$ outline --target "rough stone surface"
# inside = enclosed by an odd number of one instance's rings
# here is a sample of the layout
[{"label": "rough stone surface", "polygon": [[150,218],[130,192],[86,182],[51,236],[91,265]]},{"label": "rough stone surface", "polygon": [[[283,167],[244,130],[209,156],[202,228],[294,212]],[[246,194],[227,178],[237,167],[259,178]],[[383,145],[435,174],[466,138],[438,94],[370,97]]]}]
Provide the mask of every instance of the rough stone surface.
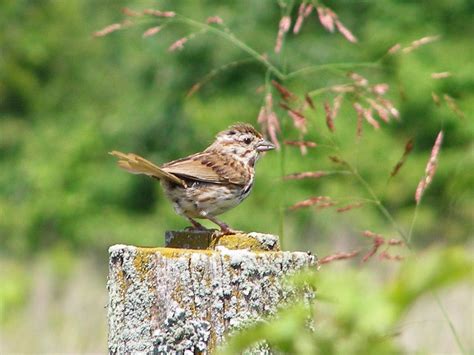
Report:
[{"label": "rough stone surface", "polygon": [[109,352],[113,354],[132,353],[178,353],[183,354],[208,353],[223,341],[225,334],[230,331],[241,327],[264,316],[273,314],[281,302],[288,298],[292,291],[282,285],[282,277],[299,269],[317,263],[315,256],[300,252],[231,250],[223,246],[217,246],[215,250],[196,250],[169,248],[143,248],[132,246],[116,245],[109,248],[110,257],[108,321],[109,325]]}]

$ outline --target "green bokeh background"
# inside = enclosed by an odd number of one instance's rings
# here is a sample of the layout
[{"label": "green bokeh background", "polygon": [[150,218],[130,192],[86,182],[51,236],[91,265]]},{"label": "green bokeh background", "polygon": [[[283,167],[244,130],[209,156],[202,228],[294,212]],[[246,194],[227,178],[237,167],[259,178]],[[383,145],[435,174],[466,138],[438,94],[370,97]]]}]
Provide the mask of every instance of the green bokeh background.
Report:
[{"label": "green bokeh background", "polygon": [[[357,70],[373,83],[386,82],[391,85],[389,96],[400,110],[402,121],[384,125],[377,133],[367,124],[361,143],[355,141],[355,115],[349,102],[345,102],[336,121],[335,139],[344,157],[354,163],[403,228],[409,229],[414,210],[414,193],[438,131],[446,131],[436,177],[425,194],[412,235],[417,247],[438,243],[471,245],[472,225],[474,74],[474,20],[474,5],[470,0],[400,1],[332,1],[325,3],[336,11],[345,25],[360,39],[354,46],[340,35],[324,32],[313,12],[298,35],[289,34],[282,55],[272,53],[281,13],[278,3],[272,1],[204,2],[56,0],[47,1],[7,0],[0,4],[0,205],[0,327],[10,340],[5,349],[13,352],[12,342],[24,333],[34,331],[45,335],[17,349],[21,351],[103,351],[105,347],[105,311],[96,305],[106,303],[107,246],[118,243],[154,246],[163,244],[164,230],[185,228],[186,220],[175,214],[154,180],[122,173],[107,152],[114,149],[135,152],[159,164],[201,150],[209,144],[217,132],[237,121],[255,123],[264,95],[259,89],[265,82],[265,67],[253,61],[221,72],[192,97],[185,97],[190,88],[212,70],[233,61],[247,59],[249,55],[213,34],[201,34],[187,43],[183,51],[168,53],[169,44],[195,30],[184,24],[172,24],[153,37],[142,38],[142,32],[156,23],[151,21],[96,39],[91,33],[124,19],[120,9],[169,9],[199,21],[218,14],[239,39],[263,54],[283,70],[337,62],[373,62],[382,56],[395,42],[405,45],[425,35],[440,35],[440,40],[408,54],[385,58],[378,68]],[[234,228],[280,234],[286,249],[311,250],[321,256],[363,244],[360,234],[365,228],[396,237],[393,228],[372,205],[340,215],[332,209],[288,212],[286,207],[309,196],[326,195],[350,201],[355,197],[367,197],[353,178],[337,174],[317,180],[282,181],[282,173],[337,169],[327,156],[335,154],[323,144],[329,140],[322,107],[324,96],[315,100],[318,109],[308,115],[309,129],[306,139],[322,144],[303,157],[297,149],[289,147],[268,154],[259,162],[255,187],[247,201],[222,217]],[[345,81],[331,71],[322,71],[288,80],[285,85],[300,96],[308,91]],[[387,183],[389,173],[402,154],[407,139],[414,138],[415,148],[399,175]],[[444,102],[439,108],[432,101],[431,93],[451,95],[465,115],[459,118]],[[283,126],[282,139],[299,139],[285,111],[275,108]],[[56,341],[52,335],[79,323],[82,327]],[[430,73],[450,71],[449,79],[433,80]],[[30,316],[44,326],[37,329],[26,321]]]}]

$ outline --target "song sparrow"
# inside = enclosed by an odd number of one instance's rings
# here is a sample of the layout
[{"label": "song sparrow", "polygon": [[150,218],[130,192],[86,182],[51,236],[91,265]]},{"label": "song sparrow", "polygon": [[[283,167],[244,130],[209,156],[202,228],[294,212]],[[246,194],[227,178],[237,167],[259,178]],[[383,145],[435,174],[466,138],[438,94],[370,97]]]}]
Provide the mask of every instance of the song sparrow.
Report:
[{"label": "song sparrow", "polygon": [[144,174],[160,180],[166,195],[172,202],[176,213],[187,218],[196,229],[206,229],[194,218],[207,219],[218,225],[223,233],[232,233],[228,225],[220,221],[216,217],[241,203],[249,194],[253,186],[255,173],[255,165],[262,152],[274,149],[274,145],[263,138],[261,134],[250,125],[238,123],[217,134],[215,141],[202,152],[158,166],[141,157],[134,154],[127,154],[115,151],[109,153],[119,158],[118,164],[122,169],[135,174]]}]

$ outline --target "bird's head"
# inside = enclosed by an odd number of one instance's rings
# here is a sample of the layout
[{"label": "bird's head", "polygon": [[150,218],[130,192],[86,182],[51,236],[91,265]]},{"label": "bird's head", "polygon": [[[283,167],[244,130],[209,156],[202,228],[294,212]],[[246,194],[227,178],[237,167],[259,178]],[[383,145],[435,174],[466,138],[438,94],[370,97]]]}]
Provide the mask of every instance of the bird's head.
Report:
[{"label": "bird's head", "polygon": [[236,159],[253,166],[263,152],[275,149],[275,145],[264,138],[254,127],[249,124],[242,123],[238,123],[217,134],[215,142],[206,150],[215,150],[221,153],[233,155],[235,159]]}]

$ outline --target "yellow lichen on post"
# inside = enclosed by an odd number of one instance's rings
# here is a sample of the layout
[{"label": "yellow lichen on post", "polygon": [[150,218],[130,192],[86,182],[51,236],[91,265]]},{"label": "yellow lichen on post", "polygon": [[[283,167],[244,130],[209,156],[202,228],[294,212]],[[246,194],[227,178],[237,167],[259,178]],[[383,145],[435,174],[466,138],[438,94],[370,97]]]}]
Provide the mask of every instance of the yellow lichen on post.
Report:
[{"label": "yellow lichen on post", "polygon": [[153,255],[159,253],[169,258],[179,258],[184,255],[188,255],[190,252],[203,254],[206,255],[212,255],[212,250],[187,249],[179,248],[165,248],[157,247],[159,248],[136,247],[140,252],[149,255]]},{"label": "yellow lichen on post", "polygon": [[152,255],[153,251],[149,252],[144,248],[137,248],[136,254],[134,258],[133,262],[135,269],[140,277],[142,281],[146,278],[147,274],[150,270],[149,264],[151,255]]},{"label": "yellow lichen on post", "polygon": [[238,232],[234,234],[223,234],[215,230],[206,230],[204,231],[167,231],[165,237],[165,246],[171,248],[177,248],[199,250],[203,250],[207,249],[214,250],[216,247],[221,246],[232,250],[241,249],[245,249],[253,251],[280,251],[278,237],[273,235],[253,232],[251,233]]},{"label": "yellow lichen on post", "polygon": [[266,251],[262,247],[261,242],[253,237],[246,234],[231,234],[229,235],[225,235],[219,238],[214,238],[216,239],[211,240],[209,247],[210,249],[214,249],[219,246],[225,247],[231,250],[246,249],[252,251]]}]

